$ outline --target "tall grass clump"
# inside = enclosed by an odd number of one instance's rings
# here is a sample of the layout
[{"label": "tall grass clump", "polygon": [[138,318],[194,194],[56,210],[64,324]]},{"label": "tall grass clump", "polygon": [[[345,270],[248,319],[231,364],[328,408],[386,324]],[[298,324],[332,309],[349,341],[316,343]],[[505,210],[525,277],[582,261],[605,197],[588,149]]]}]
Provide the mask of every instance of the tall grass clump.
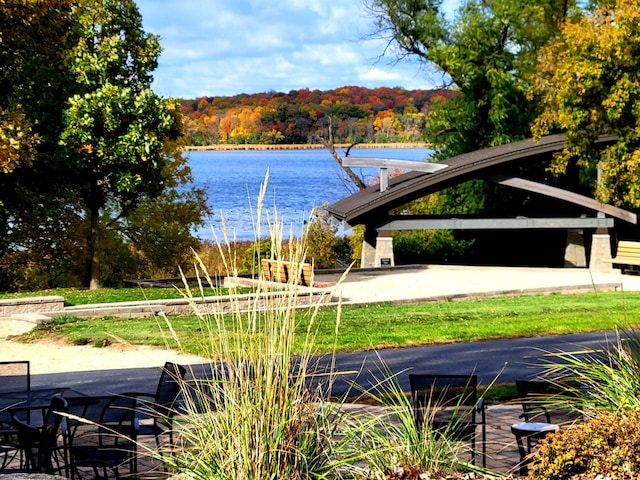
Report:
[{"label": "tall grass clump", "polygon": [[[388,368],[383,368],[377,390],[359,391],[385,405],[381,412],[358,413],[358,408],[349,408],[345,401],[327,398],[336,376],[355,372],[336,372],[332,355],[317,356],[314,345],[319,309],[325,297],[319,294],[301,308],[301,289],[298,285],[303,263],[307,261],[306,234],[283,243],[282,226],[276,215],[268,219],[270,248],[257,248],[256,252],[270,252],[271,259],[290,261],[289,282],[275,287],[258,271],[254,295],[239,295],[230,287],[229,303],[204,307],[196,301],[213,282],[197,255],[195,269],[198,278],[204,278],[198,289],[189,289],[185,281],[185,296],[191,300],[193,312],[199,320],[201,348],[210,360],[203,373],[192,369],[190,378],[183,383],[184,410],[179,412],[174,444],[158,451],[144,450],[160,460],[165,469],[187,478],[214,480],[267,480],[411,479],[404,472],[435,476],[478,470],[459,459],[466,454],[461,443],[445,432],[433,430],[429,421],[416,430],[411,403]],[[217,244],[229,276],[237,272],[234,253],[224,241]],[[266,181],[259,196],[256,214],[256,240],[260,239],[260,226]],[[165,329],[173,342],[181,343],[168,317],[164,317]],[[294,339],[297,326],[307,325],[302,348]],[[337,307],[334,329],[337,340],[341,310]]]},{"label": "tall grass clump", "polygon": [[570,352],[553,352],[546,355],[544,378],[557,386],[563,394],[554,397],[558,407],[570,409],[588,418],[600,412],[622,412],[640,409],[640,333],[632,329],[628,330],[616,331],[614,339],[599,348],[584,349]]},{"label": "tall grass clump", "polygon": [[[349,459],[348,437],[339,432],[341,411],[338,405],[326,402],[324,393],[330,386],[333,373],[330,368],[320,373],[314,363],[314,322],[322,297],[315,299],[304,309],[298,309],[300,266],[305,260],[305,236],[282,243],[282,227],[276,217],[268,219],[271,259],[288,260],[293,266],[288,283],[275,292],[260,273],[256,284],[256,295],[249,297],[238,295],[231,289],[229,307],[205,311],[195,300],[203,292],[186,288],[186,295],[193,300],[193,311],[199,317],[203,347],[211,361],[203,374],[192,372],[193,380],[184,384],[185,413],[181,415],[178,440],[172,449],[163,450],[161,460],[165,466],[187,477],[197,479],[241,480],[342,478],[347,475]],[[294,352],[294,335],[300,314],[310,319],[302,352]],[[226,260],[226,268],[230,275],[236,271],[233,252],[225,250],[224,242],[218,242],[220,252]],[[259,228],[266,182],[258,200],[256,238],[260,238]],[[196,263],[197,273],[214,285],[199,259]],[[339,324],[339,312],[336,321],[336,332]],[[167,326],[171,332],[171,322],[167,320]]]},{"label": "tall grass clump", "polygon": [[[362,393],[376,404],[384,406],[373,416],[369,414],[360,416],[357,429],[358,433],[352,437],[359,443],[357,449],[363,453],[369,474],[367,478],[384,480],[403,479],[461,478],[466,474],[473,473],[485,478],[499,478],[499,475],[470,462],[470,440],[461,438],[457,433],[469,420],[470,410],[457,405],[446,404],[435,392],[423,409],[424,418],[417,426],[412,397],[404,392],[394,373],[379,357],[380,373],[372,373],[374,380],[374,387]],[[443,425],[438,419],[439,412],[444,409],[453,409],[451,417]]]},{"label": "tall grass clump", "polygon": [[566,478],[638,478],[640,474],[640,430],[638,422],[640,418],[640,334],[634,330],[616,331],[614,339],[601,347],[570,352],[550,353],[543,378],[558,386],[561,394],[553,397],[557,407],[571,410],[579,414],[581,421],[569,425],[543,439],[538,450],[532,458],[528,479],[559,480]]}]

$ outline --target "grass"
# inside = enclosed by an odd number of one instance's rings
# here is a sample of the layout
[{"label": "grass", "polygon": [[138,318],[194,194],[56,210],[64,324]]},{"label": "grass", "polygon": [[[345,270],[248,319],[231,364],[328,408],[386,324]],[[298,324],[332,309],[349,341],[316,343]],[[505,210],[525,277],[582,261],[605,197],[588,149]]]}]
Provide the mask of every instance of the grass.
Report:
[{"label": "grass", "polygon": [[[60,296],[64,297],[65,305],[69,306],[84,305],[98,303],[106,303],[165,299],[179,299],[184,297],[183,292],[173,287],[165,288],[102,288],[98,290],[91,290],[79,288],[63,288],[37,291],[33,292],[0,293],[0,299],[7,299],[40,296]],[[216,296],[225,295],[228,293],[227,289],[213,288],[204,288],[204,294],[208,296]],[[246,292],[251,291],[246,288]],[[238,293],[245,293],[241,291]]]},{"label": "grass", "polygon": [[[329,353],[334,347],[343,352],[385,348],[397,348],[448,342],[465,342],[483,340],[630,328],[640,326],[640,292],[603,292],[597,293],[505,297],[438,303],[406,304],[389,304],[342,307],[340,333],[335,346],[335,308],[324,308],[319,310],[313,324],[317,329],[314,345],[318,353]],[[16,340],[33,341],[49,337],[62,337],[75,344],[90,344],[103,345],[116,337],[132,344],[177,347],[169,338],[164,323],[154,318],[84,318],[62,317],[47,325],[43,325]],[[171,324],[181,342],[182,348],[190,353],[203,354],[201,342],[202,326],[196,316],[171,316]],[[296,315],[297,326],[294,351],[300,353],[311,316],[306,309]]]},{"label": "grass", "polygon": [[[283,245],[281,232],[277,224],[270,228],[272,259],[285,257],[291,261],[291,280],[282,297],[261,295],[268,288],[262,280],[256,287],[257,295],[246,304],[231,296],[226,316],[219,310],[206,312],[192,304],[194,316],[185,321],[191,330],[177,332],[175,325],[176,317],[163,318],[175,341],[197,341],[211,361],[207,368],[212,379],[197,377],[188,384],[183,384],[184,409],[177,421],[183,423],[179,440],[171,447],[151,451],[170,471],[184,478],[227,480],[307,480],[357,478],[349,473],[361,470],[353,460],[364,458],[363,452],[354,452],[350,442],[356,430],[344,427],[344,435],[338,430],[346,423],[341,421],[344,414],[337,404],[325,404],[321,388],[310,385],[309,381],[315,374],[313,358],[315,331],[310,327],[301,338],[296,328],[298,317],[296,284],[299,278],[299,266],[306,255],[305,237]],[[266,181],[259,195],[256,224],[260,225],[260,207],[266,191]],[[317,305],[305,311],[308,321],[312,322]],[[335,336],[340,314],[332,320]],[[206,270],[198,257],[198,270]]]}]

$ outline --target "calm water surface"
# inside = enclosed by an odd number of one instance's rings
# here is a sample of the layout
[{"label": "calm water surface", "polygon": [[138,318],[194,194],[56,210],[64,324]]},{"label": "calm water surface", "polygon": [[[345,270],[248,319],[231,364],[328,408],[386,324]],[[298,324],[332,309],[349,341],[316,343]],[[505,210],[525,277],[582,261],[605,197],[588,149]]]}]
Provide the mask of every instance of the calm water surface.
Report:
[{"label": "calm water surface", "polygon": [[[214,232],[222,239],[222,215],[225,220],[231,239],[246,240],[255,238],[255,212],[260,188],[268,171],[267,193],[263,209],[263,218],[267,210],[271,219],[275,210],[285,227],[287,234],[292,226],[294,235],[300,235],[304,223],[309,217],[314,207],[334,202],[353,193],[355,188],[327,150],[314,150],[225,151],[200,151],[187,153],[196,185],[205,187],[209,194],[209,204],[215,215],[207,219],[207,227],[198,230],[197,235],[204,239],[214,239]],[[406,160],[422,160],[430,154],[428,149],[357,149],[350,152],[353,157],[388,158]],[[354,170],[369,183],[375,182],[377,169],[359,168]],[[268,236],[268,228],[264,222],[261,228],[261,236]]]}]

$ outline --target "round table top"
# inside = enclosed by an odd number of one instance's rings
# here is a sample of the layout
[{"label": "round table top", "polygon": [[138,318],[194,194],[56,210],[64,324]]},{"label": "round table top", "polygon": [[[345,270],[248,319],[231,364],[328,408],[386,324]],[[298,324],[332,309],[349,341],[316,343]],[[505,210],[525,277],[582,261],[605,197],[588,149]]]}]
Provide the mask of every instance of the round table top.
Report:
[{"label": "round table top", "polygon": [[526,433],[530,433],[549,432],[558,430],[559,426],[555,424],[540,422],[522,422],[511,425],[511,430]]}]

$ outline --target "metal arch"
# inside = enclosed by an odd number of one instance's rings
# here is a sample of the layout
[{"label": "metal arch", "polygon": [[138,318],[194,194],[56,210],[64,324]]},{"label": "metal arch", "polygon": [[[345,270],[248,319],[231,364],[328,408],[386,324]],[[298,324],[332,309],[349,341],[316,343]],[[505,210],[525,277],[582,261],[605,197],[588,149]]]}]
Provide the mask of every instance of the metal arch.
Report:
[{"label": "metal arch", "polygon": [[[564,146],[565,135],[550,135],[536,141],[530,139],[476,151],[453,157],[441,162],[446,168],[429,173],[419,172],[409,172],[392,179],[387,189],[381,192],[377,186],[372,186],[336,202],[328,207],[328,211],[336,218],[351,225],[364,224],[369,220],[386,216],[388,211],[429,194],[474,178],[482,178],[496,171],[495,167],[508,163],[549,157]],[[585,197],[560,189],[550,189],[538,193],[562,200],[579,204],[594,210],[593,198],[586,202]],[[616,136],[602,135],[596,141],[597,147],[604,147],[616,141]],[[614,215],[629,222],[629,212],[625,212],[624,218]]]}]

